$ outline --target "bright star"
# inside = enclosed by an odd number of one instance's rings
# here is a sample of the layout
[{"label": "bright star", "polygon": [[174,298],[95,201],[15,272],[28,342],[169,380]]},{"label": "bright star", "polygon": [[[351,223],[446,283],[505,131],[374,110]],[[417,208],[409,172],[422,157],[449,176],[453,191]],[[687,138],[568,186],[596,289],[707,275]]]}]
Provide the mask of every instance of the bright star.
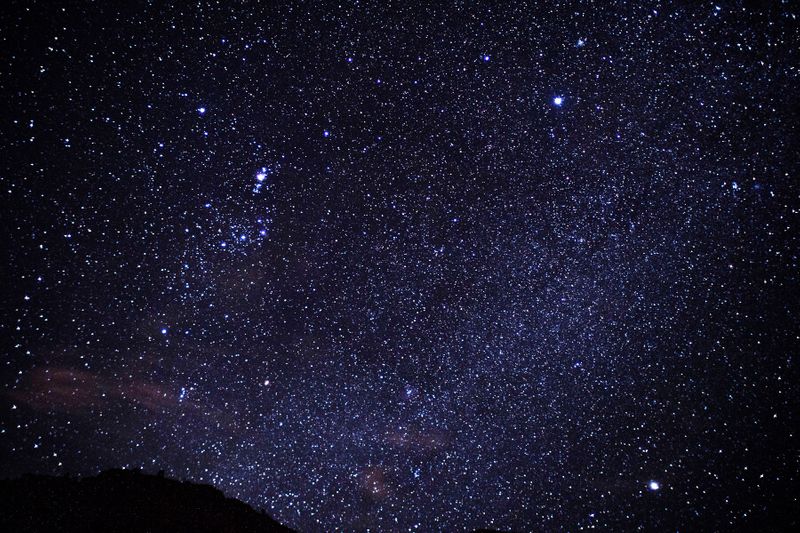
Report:
[{"label": "bright star", "polygon": [[559,106],[561,106],[563,103],[563,97],[559,96],[557,96],[553,98],[553,101],[554,105]]},{"label": "bright star", "polygon": [[657,491],[660,489],[660,485],[657,481],[651,480],[648,484],[648,488],[652,491]]},{"label": "bright star", "polygon": [[206,108],[204,107],[199,107],[197,110],[199,114],[203,115],[206,111]]},{"label": "bright star", "polygon": [[323,137],[327,137],[326,138],[330,136],[330,132],[328,130],[324,130],[323,133]]}]

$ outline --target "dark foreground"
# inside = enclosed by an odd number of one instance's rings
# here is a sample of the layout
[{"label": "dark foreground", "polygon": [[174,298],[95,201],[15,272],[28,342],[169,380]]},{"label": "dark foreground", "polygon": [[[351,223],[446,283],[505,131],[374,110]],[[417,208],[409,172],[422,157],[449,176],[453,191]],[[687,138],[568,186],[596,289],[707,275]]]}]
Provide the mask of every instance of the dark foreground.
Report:
[{"label": "dark foreground", "polygon": [[0,480],[0,531],[17,532],[269,532],[292,532],[288,529],[262,512],[258,512],[239,500],[226,498],[222,492],[208,485],[179,481],[128,470],[109,470],[94,477],[76,478],[40,476],[28,476],[13,480]]}]

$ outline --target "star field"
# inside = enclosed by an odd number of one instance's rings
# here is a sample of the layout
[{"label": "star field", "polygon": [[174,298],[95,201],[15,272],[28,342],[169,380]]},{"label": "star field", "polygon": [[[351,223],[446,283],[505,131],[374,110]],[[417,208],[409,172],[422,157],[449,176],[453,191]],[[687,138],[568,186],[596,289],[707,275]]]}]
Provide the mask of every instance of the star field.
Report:
[{"label": "star field", "polygon": [[4,276],[0,317],[0,471],[5,478],[26,473],[88,474],[112,467],[142,468],[213,485],[301,531],[467,531],[481,527],[511,530],[741,530],[797,524],[798,183],[799,8],[795,2],[512,2],[432,4],[381,2],[76,2],[64,4],[13,1],[0,16],[0,186]]}]

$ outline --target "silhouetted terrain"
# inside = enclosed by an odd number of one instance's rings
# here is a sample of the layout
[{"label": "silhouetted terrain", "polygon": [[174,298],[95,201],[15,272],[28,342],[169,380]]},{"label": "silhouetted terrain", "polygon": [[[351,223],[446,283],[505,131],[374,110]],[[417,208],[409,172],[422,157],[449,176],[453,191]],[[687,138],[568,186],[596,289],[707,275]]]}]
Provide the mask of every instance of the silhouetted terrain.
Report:
[{"label": "silhouetted terrain", "polygon": [[292,532],[265,514],[256,511],[241,501],[225,497],[223,493],[208,485],[179,481],[128,470],[110,470],[93,477],[76,478],[39,476],[28,476],[14,480],[0,480],[0,531],[17,532],[254,532]]}]

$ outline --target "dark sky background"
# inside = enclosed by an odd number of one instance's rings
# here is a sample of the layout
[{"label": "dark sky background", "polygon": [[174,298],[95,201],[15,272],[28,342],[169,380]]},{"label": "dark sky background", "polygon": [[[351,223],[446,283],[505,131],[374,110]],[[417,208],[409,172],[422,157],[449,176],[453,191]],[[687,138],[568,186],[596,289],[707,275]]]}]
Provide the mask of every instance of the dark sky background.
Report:
[{"label": "dark sky background", "polygon": [[800,8],[796,2],[522,2],[420,6],[418,2],[25,2],[11,2],[0,12],[0,165],[2,284],[0,387],[0,472],[7,477],[29,472],[87,474],[111,467],[143,468],[214,485],[302,531],[514,529],[748,529],[798,512],[798,155]]}]

